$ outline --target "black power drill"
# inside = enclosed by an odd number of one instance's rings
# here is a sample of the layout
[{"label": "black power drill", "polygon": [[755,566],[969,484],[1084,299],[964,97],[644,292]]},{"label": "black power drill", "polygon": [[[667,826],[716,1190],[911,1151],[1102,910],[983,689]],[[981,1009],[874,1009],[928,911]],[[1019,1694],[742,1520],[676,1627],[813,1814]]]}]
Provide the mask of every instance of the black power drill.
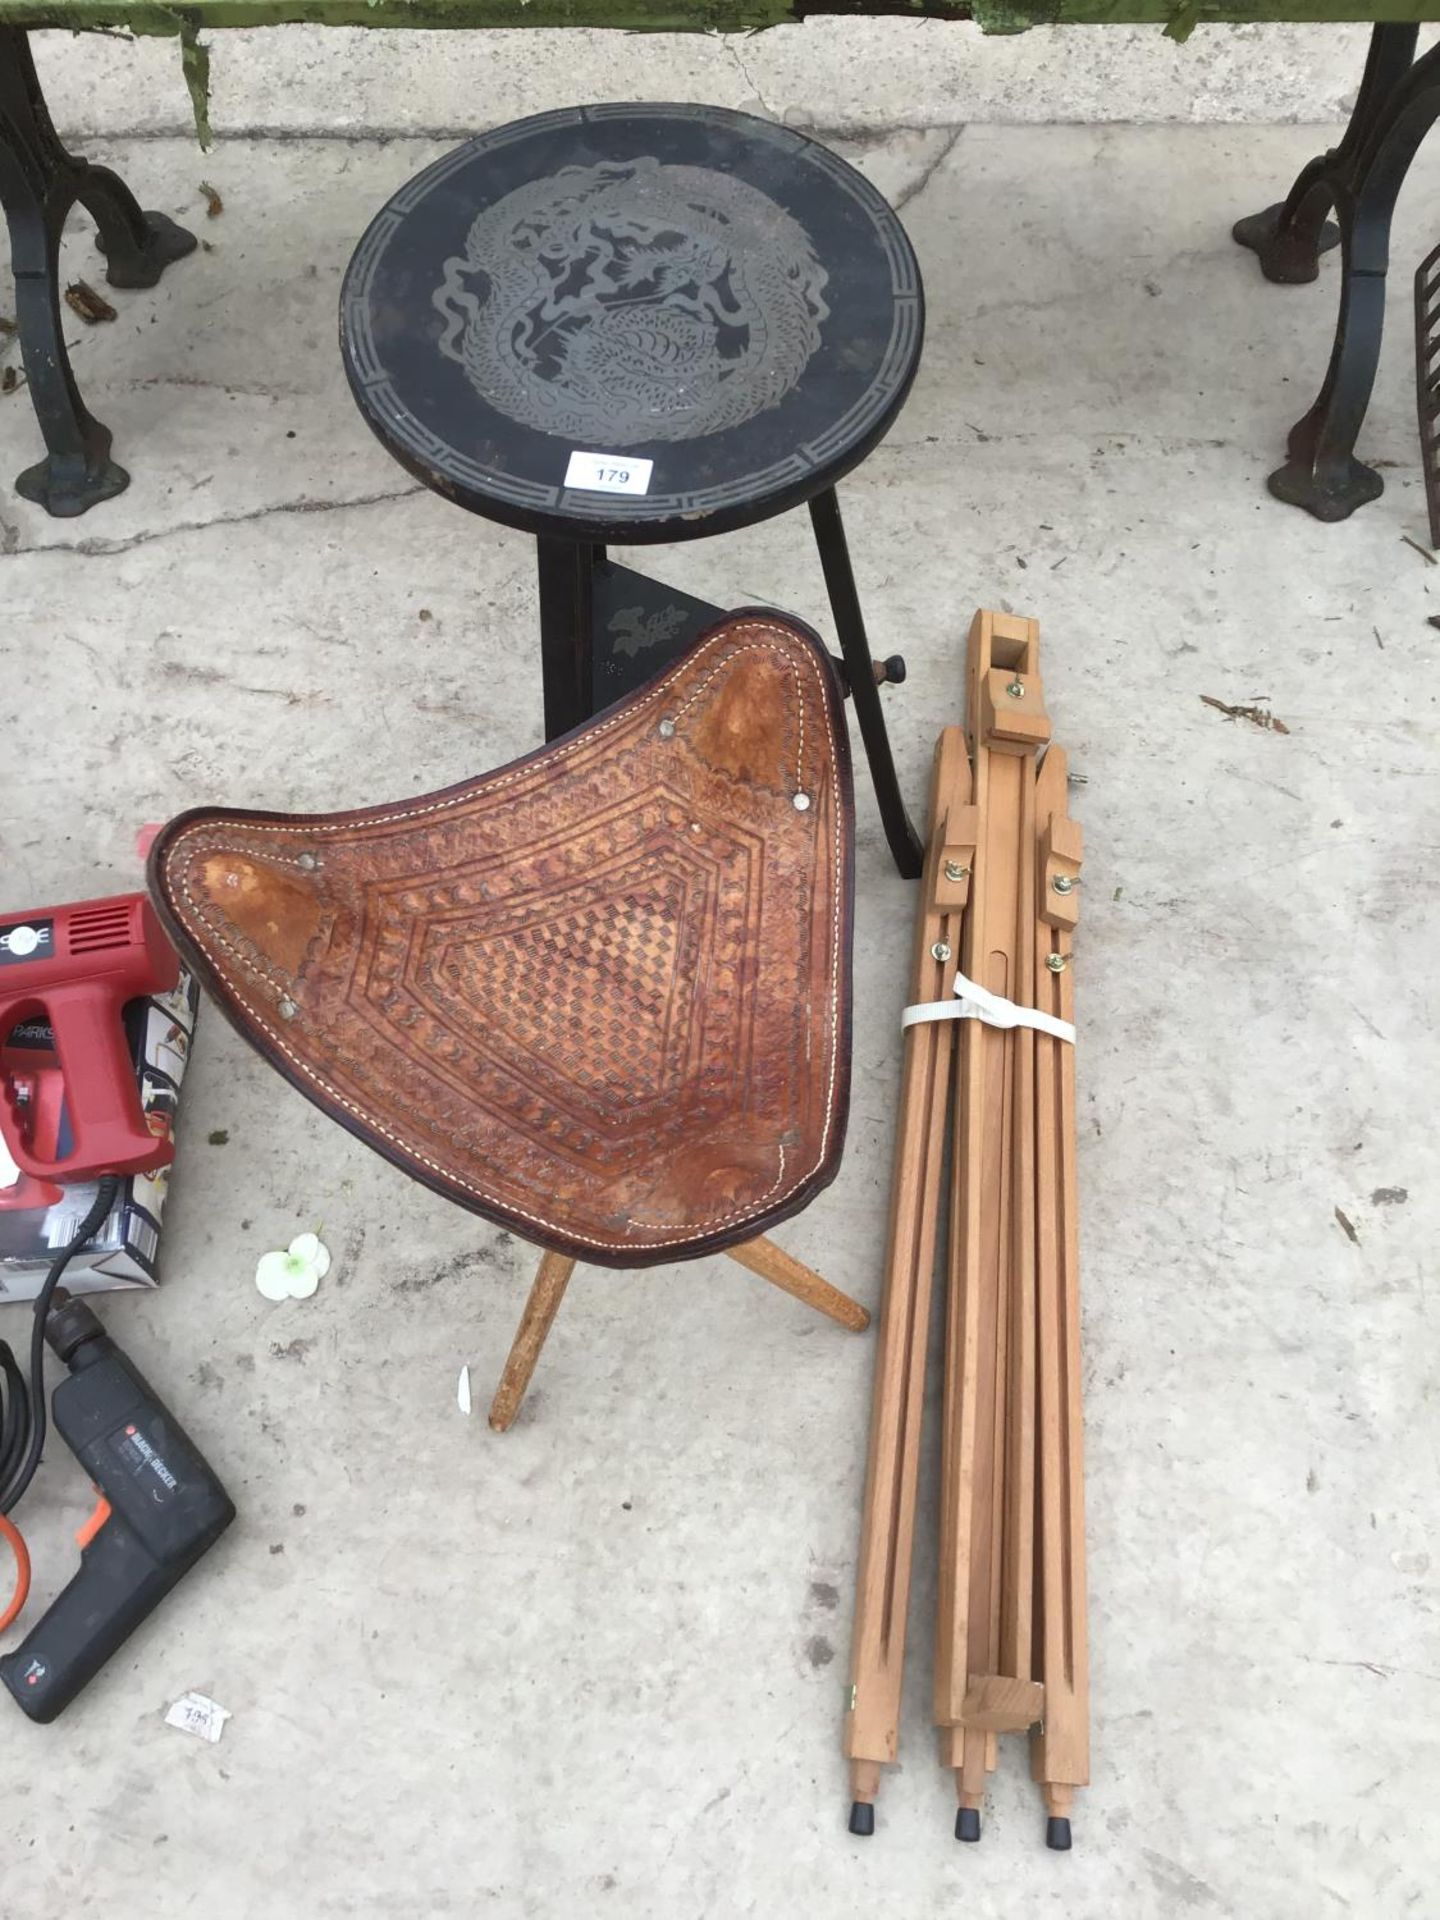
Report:
[{"label": "black power drill", "polygon": [[63,1710],[235,1518],[235,1506],[198,1450],[84,1302],[69,1298],[45,1316],[45,1340],[70,1371],[51,1397],[55,1427],[90,1475],[100,1497],[97,1507],[76,1536],[83,1553],[79,1570],[16,1651],[0,1659],[0,1679],[32,1721],[50,1722]]}]

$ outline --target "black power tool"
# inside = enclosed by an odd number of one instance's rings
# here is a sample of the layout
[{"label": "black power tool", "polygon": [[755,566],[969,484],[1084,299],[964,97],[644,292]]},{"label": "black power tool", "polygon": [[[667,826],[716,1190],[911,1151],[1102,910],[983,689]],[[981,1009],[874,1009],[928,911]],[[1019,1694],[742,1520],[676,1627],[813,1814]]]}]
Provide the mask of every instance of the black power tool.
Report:
[{"label": "black power tool", "polygon": [[63,1298],[44,1318],[45,1340],[70,1371],[51,1397],[54,1426],[88,1472],[101,1498],[77,1537],[82,1552],[81,1567],[15,1652],[0,1659],[0,1679],[32,1721],[50,1722],[63,1710],[233,1520],[236,1508],[194,1444],[84,1302]]}]

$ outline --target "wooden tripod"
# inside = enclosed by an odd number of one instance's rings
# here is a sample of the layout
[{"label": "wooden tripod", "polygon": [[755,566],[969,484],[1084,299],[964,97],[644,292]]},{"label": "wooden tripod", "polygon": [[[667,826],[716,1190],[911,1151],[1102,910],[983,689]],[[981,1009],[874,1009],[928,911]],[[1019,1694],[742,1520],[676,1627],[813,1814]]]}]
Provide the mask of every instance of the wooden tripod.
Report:
[{"label": "wooden tripod", "polygon": [[[488,1423],[497,1432],[506,1431],[514,1421],[577,1262],[574,1258],[550,1251],[544,1252],[491,1406]],[[727,1249],[729,1258],[848,1329],[862,1332],[871,1324],[869,1312],[768,1239],[762,1237]]]},{"label": "wooden tripod", "polygon": [[[971,628],[968,663],[969,764],[952,727],[939,741],[912,979],[917,1023],[908,1028],[860,1559],[845,1752],[850,1762],[851,1832],[870,1834],[882,1763],[895,1760],[923,1391],[947,1109],[953,1109],[934,1705],[944,1763],[956,1771],[958,1838],[978,1841],[985,1776],[997,1764],[997,1734],[1036,1726],[1031,1768],[1047,1799],[1049,1845],[1068,1847],[1070,1794],[1089,1777],[1081,1450],[1071,932],[1076,921],[1081,835],[1066,815],[1066,760],[1048,741],[1035,622],[981,612]],[[951,1020],[954,989],[974,1017]]]}]

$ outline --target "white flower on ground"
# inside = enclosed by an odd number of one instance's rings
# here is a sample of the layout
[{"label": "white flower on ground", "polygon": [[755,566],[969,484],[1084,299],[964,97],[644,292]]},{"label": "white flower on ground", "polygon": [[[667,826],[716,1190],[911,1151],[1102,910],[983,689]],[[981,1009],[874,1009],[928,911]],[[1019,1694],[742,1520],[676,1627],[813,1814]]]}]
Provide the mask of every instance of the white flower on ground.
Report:
[{"label": "white flower on ground", "polygon": [[268,1252],[258,1262],[255,1276],[257,1288],[265,1298],[274,1302],[290,1299],[307,1299],[316,1292],[320,1280],[328,1272],[331,1262],[329,1250],[315,1233],[304,1233],[294,1239],[287,1249]]}]

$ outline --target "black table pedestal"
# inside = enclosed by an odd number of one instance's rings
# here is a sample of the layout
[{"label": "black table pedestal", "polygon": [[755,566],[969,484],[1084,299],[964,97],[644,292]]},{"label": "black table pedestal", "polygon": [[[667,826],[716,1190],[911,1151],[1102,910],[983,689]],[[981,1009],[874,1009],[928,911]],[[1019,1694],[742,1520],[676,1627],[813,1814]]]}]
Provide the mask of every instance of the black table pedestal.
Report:
[{"label": "black table pedestal", "polygon": [[877,445],[902,408],[920,358],[925,310],[918,263],[899,219],[869,181],[821,144],[769,120],[686,102],[568,107],[492,130],[437,160],[382,207],[354,252],[342,297],[341,351],[361,413],[395,458],[450,501],[536,537],[546,736],[564,734],[646,682],[734,608],[711,606],[610,559],[610,550],[717,537],[807,505],[838,639],[837,673],[853,700],[888,844],[903,875],[919,877],[923,852],[900,795],[878,684],[904,678],[903,661],[873,662],[834,489]]},{"label": "black table pedestal", "polygon": [[855,583],[837,497],[832,488],[810,499],[809,508],[844,664],[843,678],[854,705],[889,848],[903,877],[919,878],[923,868],[923,846],[902,801],[878,689],[880,679],[904,680],[904,661],[875,662],[872,658]]},{"label": "black table pedestal", "polygon": [[[1415,62],[1418,27],[1383,23],[1374,28],[1365,73],[1352,117],[1340,145],[1312,160],[1298,176],[1286,200],[1236,223],[1233,238],[1256,253],[1266,277],[1274,281],[1299,284],[1317,278],[1319,254],[1338,244],[1342,251],[1340,308],[1329,367],[1315,403],[1289,433],[1287,462],[1269,477],[1271,493],[1325,521],[1340,521],[1383,492],[1382,475],[1355,458],[1354,449],[1369,403],[1381,350],[1390,229],[1395,202],[1415,153],[1440,112],[1440,47]],[[1325,219],[1332,207],[1339,226]]]},{"label": "black table pedestal", "polygon": [[69,154],[55,134],[24,31],[0,27],[0,195],[11,239],[19,337],[28,386],[47,449],[46,458],[17,476],[17,491],[56,517],[72,517],[125,489],[130,476],[110,458],[111,432],[87,411],[73,376],[64,339],[59,260],[63,223],[77,201],[94,217],[107,261],[107,281],[119,289],[154,286],[167,265],[197,248],[196,238],[163,214],[143,211],[117,174]]},{"label": "black table pedestal", "polygon": [[[545,732],[547,740],[557,738],[637,688],[700,635],[732,612],[699,600],[611,560],[604,547],[541,536],[537,548]],[[835,664],[843,687],[854,705],[887,841],[902,877],[919,878],[923,865],[923,848],[901,796],[878,686],[903,681],[906,669],[901,656],[873,660],[854,579],[837,496],[832,488],[808,503],[841,653]]]}]

